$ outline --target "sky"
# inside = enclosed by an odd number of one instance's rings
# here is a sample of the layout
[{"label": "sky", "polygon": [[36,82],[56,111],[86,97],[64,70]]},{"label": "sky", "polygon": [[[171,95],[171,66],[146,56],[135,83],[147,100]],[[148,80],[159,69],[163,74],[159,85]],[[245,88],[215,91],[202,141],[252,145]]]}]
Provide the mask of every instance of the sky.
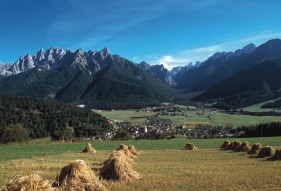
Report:
[{"label": "sky", "polygon": [[107,47],[112,54],[117,54],[136,63],[143,61],[153,64],[162,64],[169,69],[175,66],[185,65],[190,62],[203,61],[216,52],[223,51],[233,51],[251,43],[259,45],[272,38],[281,38],[281,0],[167,0],[47,0],[0,0],[0,62],[15,62],[20,56],[28,53],[34,55],[40,48],[47,49],[53,47],[75,50],[81,47],[84,51],[93,50],[100,50]]}]

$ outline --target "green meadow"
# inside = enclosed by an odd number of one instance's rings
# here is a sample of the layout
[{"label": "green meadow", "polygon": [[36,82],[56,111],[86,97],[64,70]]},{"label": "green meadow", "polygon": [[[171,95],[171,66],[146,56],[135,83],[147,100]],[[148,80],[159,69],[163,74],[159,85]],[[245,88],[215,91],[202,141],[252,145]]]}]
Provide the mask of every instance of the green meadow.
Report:
[{"label": "green meadow", "polygon": [[[215,126],[219,125],[224,127],[227,126],[237,127],[242,126],[247,126],[252,125],[269,122],[281,122],[281,116],[258,116],[244,115],[228,114],[223,112],[206,110],[202,110],[195,107],[190,107],[190,110],[185,113],[187,117],[183,116],[159,116],[163,118],[170,119],[174,123],[178,125],[185,125],[188,127],[192,128],[199,124],[207,124]],[[122,121],[126,121],[130,122],[134,125],[138,125],[143,124],[145,120],[145,116],[155,115],[155,112],[145,112],[141,110],[115,110],[111,111],[101,110],[93,110],[96,112],[109,119]],[[253,108],[257,108],[259,106],[250,106]],[[249,111],[254,111],[254,109],[249,109]],[[181,107],[186,107],[185,105]]]}]

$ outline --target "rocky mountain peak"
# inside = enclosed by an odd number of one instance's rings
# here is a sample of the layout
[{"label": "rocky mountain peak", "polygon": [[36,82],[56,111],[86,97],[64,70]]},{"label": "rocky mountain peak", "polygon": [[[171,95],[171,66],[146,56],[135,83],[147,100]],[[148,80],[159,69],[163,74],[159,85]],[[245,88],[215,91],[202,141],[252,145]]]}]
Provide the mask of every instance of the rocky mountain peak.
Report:
[{"label": "rocky mountain peak", "polygon": [[75,53],[78,54],[83,54],[84,53],[82,49],[80,48],[76,50]]},{"label": "rocky mountain peak", "polygon": [[281,40],[277,38],[278,39],[274,39],[270,40],[263,44],[259,46],[256,50],[259,51],[272,51],[270,50],[274,51],[274,49],[280,49],[281,45]]},{"label": "rocky mountain peak", "polygon": [[176,75],[183,67],[184,66],[179,66],[172,68],[172,70],[170,72],[170,74],[172,77]]},{"label": "rocky mountain peak", "polygon": [[100,52],[103,58],[104,56],[104,58],[107,57],[109,54],[110,56],[110,50],[109,52],[108,48],[104,47],[106,48],[103,48],[101,52]]},{"label": "rocky mountain peak", "polygon": [[44,49],[41,48],[34,56],[34,59],[37,60],[42,60],[46,57],[44,56],[45,52]]},{"label": "rocky mountain peak", "polygon": [[234,56],[239,56],[243,54],[248,54],[253,52],[256,48],[256,46],[252,43],[249,44],[245,46],[241,49],[236,50],[233,55]]},{"label": "rocky mountain peak", "polygon": [[139,63],[138,66],[140,68],[146,71],[147,70],[152,66],[147,63],[148,62],[143,61]]},{"label": "rocky mountain peak", "polygon": [[226,58],[226,59],[230,57],[237,56],[241,56],[243,54],[249,54],[253,52],[256,48],[256,46],[252,43],[249,44],[245,46],[241,49],[238,49],[233,52],[232,51],[228,52],[224,51],[222,52],[218,52],[214,54],[210,57],[206,60],[208,61],[211,61],[222,58]]},{"label": "rocky mountain peak", "polygon": [[252,51],[256,49],[256,45],[252,43],[249,44],[243,47],[243,50],[252,50]]}]

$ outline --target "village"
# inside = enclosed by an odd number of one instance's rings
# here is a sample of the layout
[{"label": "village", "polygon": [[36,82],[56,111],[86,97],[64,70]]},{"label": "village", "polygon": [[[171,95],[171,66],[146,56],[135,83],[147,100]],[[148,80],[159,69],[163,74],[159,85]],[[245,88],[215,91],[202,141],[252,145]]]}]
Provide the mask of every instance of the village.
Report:
[{"label": "village", "polygon": [[[197,124],[194,128],[190,128],[184,124],[175,124],[169,119],[162,118],[161,116],[184,116],[187,122],[188,120],[188,108],[181,108],[172,104],[163,104],[162,106],[156,107],[150,107],[143,109],[143,112],[153,112],[157,114],[153,115],[150,115],[139,118],[144,118],[144,123],[140,125],[134,125],[127,121],[109,120],[113,127],[110,132],[106,133],[106,139],[113,139],[115,134],[120,130],[129,133],[132,139],[168,139],[173,138],[177,135],[182,136],[189,138],[203,139],[210,138],[221,138],[242,137],[244,134],[244,132],[240,132],[236,130],[231,127],[214,126],[205,124]],[[210,121],[212,119],[208,114],[207,117]],[[197,113],[197,115],[204,115],[204,113]]]}]

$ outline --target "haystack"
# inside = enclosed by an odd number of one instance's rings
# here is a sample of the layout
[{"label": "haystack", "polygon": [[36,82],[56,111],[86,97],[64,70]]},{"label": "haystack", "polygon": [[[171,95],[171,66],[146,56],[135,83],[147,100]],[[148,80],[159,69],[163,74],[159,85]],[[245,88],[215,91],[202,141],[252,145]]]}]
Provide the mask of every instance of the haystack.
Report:
[{"label": "haystack", "polygon": [[120,150],[128,149],[128,146],[123,144],[121,144],[120,143],[119,148],[116,149],[117,151]]},{"label": "haystack", "polygon": [[124,152],[120,151],[113,151],[112,155],[105,161],[104,161],[103,165],[100,169],[99,172],[101,177],[105,179],[111,180],[128,181],[132,181],[140,178],[140,177],[139,173],[133,170],[132,167],[132,159],[125,155]]},{"label": "haystack", "polygon": [[140,151],[139,153],[133,145],[129,145],[128,148],[131,153],[136,156],[139,156],[140,155]]},{"label": "haystack", "polygon": [[263,158],[268,157],[270,157],[274,156],[275,152],[275,149],[273,147],[269,146],[264,146],[266,147],[262,147],[260,151],[258,153],[258,157]]},{"label": "haystack", "polygon": [[89,142],[86,147],[82,152],[87,153],[96,153],[96,151]]},{"label": "haystack", "polygon": [[224,142],[220,147],[220,148],[225,149],[230,146],[231,142],[232,141],[227,140],[225,141]]},{"label": "haystack", "polygon": [[235,149],[236,151],[241,144],[242,144],[241,141],[237,140],[233,141],[233,142],[231,150],[235,151]]},{"label": "haystack", "polygon": [[186,146],[184,148],[187,150],[197,150],[197,149],[194,144],[190,143],[186,143]]},{"label": "haystack", "polygon": [[35,174],[30,174],[32,175],[24,176],[20,177],[18,176],[11,180],[3,189],[3,190],[8,191],[57,191],[57,189],[56,188],[52,188],[51,185],[48,180],[43,180],[39,175]]},{"label": "haystack", "polygon": [[276,149],[275,152],[275,154],[267,159],[267,160],[272,161],[280,160],[279,161],[281,160],[281,149]]},{"label": "haystack", "polygon": [[93,171],[87,166],[83,160],[77,160],[64,167],[61,170],[60,174],[56,177],[56,181],[57,182],[53,183],[53,187],[57,187],[61,191],[91,191],[106,191],[106,188],[101,184],[99,180],[95,175]]},{"label": "haystack", "polygon": [[250,155],[254,154],[258,154],[262,147],[263,146],[259,143],[254,144],[251,148],[249,152],[248,150],[248,154],[252,154]]},{"label": "haystack", "polygon": [[118,149],[117,147],[117,151],[121,151],[122,152],[127,156],[133,159],[137,158],[137,156],[135,155],[129,150],[127,145],[121,144],[120,144]]},{"label": "haystack", "polygon": [[250,149],[249,142],[246,141],[244,142],[239,146],[238,146],[236,150],[233,151],[240,152],[248,152]]},{"label": "haystack", "polygon": [[231,150],[233,146],[234,142],[230,141],[228,145],[223,149],[225,150]]}]

